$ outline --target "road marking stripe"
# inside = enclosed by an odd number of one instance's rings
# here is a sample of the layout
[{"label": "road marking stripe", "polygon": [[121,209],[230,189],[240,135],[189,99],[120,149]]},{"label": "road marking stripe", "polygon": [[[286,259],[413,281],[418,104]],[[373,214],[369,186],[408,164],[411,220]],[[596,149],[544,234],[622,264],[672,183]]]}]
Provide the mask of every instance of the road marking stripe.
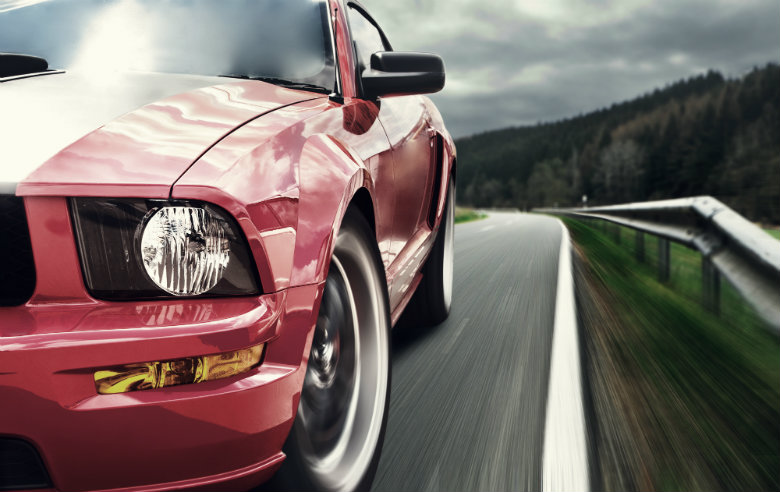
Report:
[{"label": "road marking stripe", "polygon": [[562,229],[553,335],[545,426],[542,471],[542,491],[547,492],[573,492],[590,490],[588,471],[582,391],[582,384],[580,360],[571,258],[570,238],[568,231],[562,222],[558,221]]}]

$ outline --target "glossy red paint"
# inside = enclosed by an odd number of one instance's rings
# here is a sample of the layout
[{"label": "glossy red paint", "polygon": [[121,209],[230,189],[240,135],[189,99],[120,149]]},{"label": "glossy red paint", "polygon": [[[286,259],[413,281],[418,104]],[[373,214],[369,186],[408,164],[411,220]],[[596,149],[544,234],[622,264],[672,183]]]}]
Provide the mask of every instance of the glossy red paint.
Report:
[{"label": "glossy red paint", "polygon": [[[425,96],[407,96],[368,101],[357,98],[355,59],[342,0],[330,0],[342,91],[341,97],[284,89],[261,82],[243,81],[194,89],[142,106],[88,133],[53,156],[17,186],[17,195],[24,197],[37,276],[35,292],[25,306],[0,308],[0,436],[25,438],[39,450],[57,491],[106,490],[246,489],[270,477],[283,460],[282,447],[295,417],[316,319],[336,235],[348,206],[368,198],[365,213],[371,220],[385,269],[394,323],[421,280],[419,271],[431,248],[443,213],[446,185],[454,170],[455,148],[436,108]],[[263,296],[126,302],[108,302],[92,298],[85,288],[67,200],[73,196],[165,198],[202,200],[221,206],[237,220],[250,246],[263,287]],[[121,364],[211,354],[249,347],[266,342],[264,363],[248,373],[218,381],[114,395],[97,395],[92,377],[94,369]],[[433,151],[437,137],[443,141],[441,156]],[[431,205],[435,208],[435,224],[427,223]]]},{"label": "glossy red paint", "polygon": [[101,196],[165,198],[173,182],[209,147],[245,123],[275,109],[313,98],[316,94],[286,89],[269,84],[249,81],[215,85],[189,91],[147,105],[113,120],[62,150],[20,183],[17,193],[21,195],[44,195],[96,196],[97,189],[93,185],[99,185]]},{"label": "glossy red paint", "polygon": [[330,0],[331,9],[336,52],[338,59],[339,76],[343,97],[357,97],[357,92],[355,74],[355,66],[354,53],[347,23],[346,10],[343,0]]},{"label": "glossy red paint", "polygon": [[[248,479],[250,485],[270,475],[282,459],[280,451],[294,417],[304,369],[300,355],[308,350],[310,329],[315,321],[321,287],[313,284],[255,298],[127,303],[95,302],[91,305],[55,305],[29,306],[0,309],[0,399],[14,404],[0,405],[0,435],[20,436],[31,441],[40,449],[57,490],[100,490],[123,486],[179,489],[183,480],[192,486],[219,480],[218,491],[233,487],[220,479]],[[269,342],[263,365],[253,371],[228,379],[164,389],[113,395],[96,395],[92,375],[94,368],[132,362],[236,350],[262,342]]]}]

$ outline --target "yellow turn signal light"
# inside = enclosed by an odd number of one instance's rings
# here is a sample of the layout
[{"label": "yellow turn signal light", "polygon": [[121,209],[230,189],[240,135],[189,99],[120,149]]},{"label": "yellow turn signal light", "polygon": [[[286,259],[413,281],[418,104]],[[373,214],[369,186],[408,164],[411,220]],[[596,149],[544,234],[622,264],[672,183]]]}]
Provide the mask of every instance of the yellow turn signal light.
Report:
[{"label": "yellow turn signal light", "polygon": [[226,378],[246,372],[260,364],[265,344],[261,344],[245,349],[217,354],[163,361],[128,364],[98,371],[93,374],[97,391],[101,394],[112,394],[167,387],[178,385],[195,383]]}]

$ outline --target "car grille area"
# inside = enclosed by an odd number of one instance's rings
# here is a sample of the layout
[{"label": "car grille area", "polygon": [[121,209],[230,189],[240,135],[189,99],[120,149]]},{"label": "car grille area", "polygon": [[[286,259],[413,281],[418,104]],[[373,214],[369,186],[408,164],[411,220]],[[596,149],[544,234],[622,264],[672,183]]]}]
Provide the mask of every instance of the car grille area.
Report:
[{"label": "car grille area", "polygon": [[32,445],[23,440],[12,438],[0,438],[0,490],[19,490],[48,488],[52,487],[48,474],[38,453]]},{"label": "car grille area", "polygon": [[32,296],[36,280],[35,269],[26,214],[23,199],[12,195],[0,195],[0,307],[22,305]]}]

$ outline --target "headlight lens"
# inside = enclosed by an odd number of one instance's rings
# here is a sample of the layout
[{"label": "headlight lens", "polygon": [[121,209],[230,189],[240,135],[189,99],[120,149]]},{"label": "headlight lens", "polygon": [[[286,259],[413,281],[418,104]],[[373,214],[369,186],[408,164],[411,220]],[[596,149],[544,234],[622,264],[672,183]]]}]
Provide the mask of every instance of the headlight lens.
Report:
[{"label": "headlight lens", "polygon": [[146,273],[157,286],[169,293],[176,295],[199,295],[213,288],[221,279],[230,259],[230,242],[220,221],[203,208],[178,206],[160,208],[153,213],[143,228],[141,243],[141,254]]},{"label": "headlight lens", "polygon": [[128,199],[73,198],[70,203],[86,286],[95,298],[114,300],[154,298],[177,296],[209,296],[254,295],[261,293],[255,265],[246,241],[238,225],[230,215],[218,207],[204,202]]}]

